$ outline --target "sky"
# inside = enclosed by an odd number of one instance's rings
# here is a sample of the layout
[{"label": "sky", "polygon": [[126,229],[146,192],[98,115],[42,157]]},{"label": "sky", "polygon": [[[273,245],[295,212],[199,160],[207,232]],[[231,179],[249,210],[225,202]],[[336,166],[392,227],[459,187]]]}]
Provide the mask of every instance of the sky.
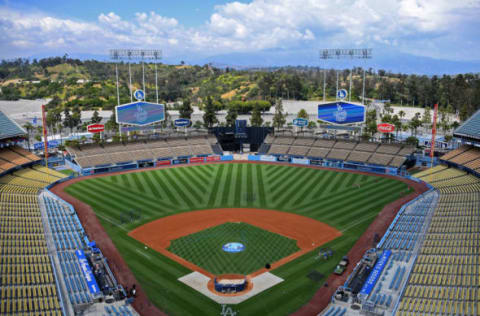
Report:
[{"label": "sky", "polygon": [[308,52],[316,56],[321,48],[359,48],[368,47],[386,54],[396,53],[452,61],[480,61],[480,0],[263,0],[239,1],[217,0],[145,0],[141,1],[103,0],[62,1],[58,0],[0,0],[0,58],[43,56],[61,56],[66,53],[72,56],[86,55],[107,55],[110,48],[144,48],[161,49],[166,60],[196,60],[213,56],[240,56],[234,54],[270,54],[281,53],[287,56]]}]

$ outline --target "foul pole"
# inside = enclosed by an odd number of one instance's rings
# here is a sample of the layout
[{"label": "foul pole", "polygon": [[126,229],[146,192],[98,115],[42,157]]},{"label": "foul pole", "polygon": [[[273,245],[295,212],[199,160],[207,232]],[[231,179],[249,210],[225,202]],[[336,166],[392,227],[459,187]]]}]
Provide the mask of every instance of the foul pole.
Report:
[{"label": "foul pole", "polygon": [[47,135],[46,116],[45,105],[42,105],[42,125],[43,129],[44,145],[45,163],[45,165],[48,169],[48,142]]},{"label": "foul pole", "polygon": [[434,107],[434,112],[432,128],[432,133],[431,148],[430,152],[431,162],[431,169],[433,166],[433,162],[435,146],[436,127],[438,110],[438,104],[435,104]]}]

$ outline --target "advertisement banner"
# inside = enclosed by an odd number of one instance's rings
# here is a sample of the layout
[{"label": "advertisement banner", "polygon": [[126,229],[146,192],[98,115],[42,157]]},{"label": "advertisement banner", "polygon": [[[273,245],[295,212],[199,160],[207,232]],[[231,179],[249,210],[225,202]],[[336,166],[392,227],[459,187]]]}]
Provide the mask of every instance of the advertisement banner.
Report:
[{"label": "advertisement banner", "polygon": [[136,125],[146,125],[165,120],[165,107],[163,104],[159,104],[146,102],[134,102],[128,104],[117,106],[115,107],[116,115],[116,119],[117,123],[121,124]]},{"label": "advertisement banner", "polygon": [[89,264],[87,259],[83,250],[76,250],[75,253],[79,262],[82,271],[84,275],[85,279],[87,283],[87,286],[91,294],[95,296],[99,294],[100,294],[100,289],[97,283]]},{"label": "advertisement banner", "polygon": [[297,118],[293,120],[293,125],[300,127],[304,127],[308,126],[308,120],[303,118]]},{"label": "advertisement banner", "polygon": [[171,161],[169,160],[159,160],[161,161],[157,161],[155,165],[158,166],[166,165],[170,165],[171,163]]},{"label": "advertisement banner", "polygon": [[278,158],[277,156],[277,161],[282,162],[289,162],[290,160],[291,159],[287,156],[279,156]]},{"label": "advertisement banner", "polygon": [[268,155],[261,155],[260,157],[260,161],[272,162],[276,162],[277,160],[278,159],[274,156]]},{"label": "advertisement banner", "polygon": [[318,119],[332,124],[336,124],[340,125],[344,124],[361,123],[365,122],[365,107],[362,105],[358,105],[350,103],[342,102],[336,102],[334,103],[322,104],[318,105]]},{"label": "advertisement banner", "polygon": [[92,124],[87,126],[87,131],[91,133],[96,133],[103,132],[105,128],[103,124]]},{"label": "advertisement banner", "polygon": [[383,270],[386,265],[391,254],[391,250],[385,250],[382,254],[380,258],[379,258],[366,281],[363,286],[359,294],[367,296],[370,294],[375,285]]},{"label": "advertisement banner", "polygon": [[395,125],[387,123],[382,123],[377,125],[377,131],[381,133],[391,133],[395,131]]},{"label": "advertisement banner", "polygon": [[251,161],[258,161],[260,160],[260,156],[254,155],[248,155],[248,160]]},{"label": "advertisement banner", "polygon": [[174,121],[174,125],[177,127],[184,127],[189,126],[191,121],[189,119],[179,118],[181,119],[177,119]]},{"label": "advertisement banner", "polygon": [[221,156],[221,161],[232,161],[234,160],[233,155],[225,155]]},{"label": "advertisement banner", "polygon": [[221,159],[221,157],[219,156],[208,156],[210,157],[206,157],[206,161],[209,162],[216,161],[220,161]]},{"label": "advertisement banner", "polygon": [[292,158],[291,161],[291,163],[296,164],[308,165],[310,164],[310,160],[308,159],[302,159],[296,158]]},{"label": "advertisement banner", "polygon": [[321,160],[310,160],[310,164],[313,165],[322,165],[323,161]]},{"label": "advertisement banner", "polygon": [[176,165],[177,164],[187,164],[188,162],[188,158],[178,158],[180,159],[176,159],[172,160],[172,164]]},{"label": "advertisement banner", "polygon": [[205,157],[191,157],[190,159],[190,163],[201,163],[205,162]]},{"label": "advertisement banner", "polygon": [[[48,148],[54,148],[58,147],[59,143],[59,141],[57,140],[50,140],[52,141],[48,141]],[[34,150],[43,150],[44,148],[44,143],[42,142],[37,142],[33,144],[34,146]]]}]

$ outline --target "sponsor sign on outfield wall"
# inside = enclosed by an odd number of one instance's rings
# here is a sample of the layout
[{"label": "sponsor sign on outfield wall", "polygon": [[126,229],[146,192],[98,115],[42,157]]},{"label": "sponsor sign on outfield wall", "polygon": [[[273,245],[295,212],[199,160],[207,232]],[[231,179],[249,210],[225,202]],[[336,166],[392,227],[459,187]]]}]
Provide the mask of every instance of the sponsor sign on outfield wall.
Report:
[{"label": "sponsor sign on outfield wall", "polygon": [[277,161],[277,158],[275,156],[267,155],[261,155],[260,157],[260,161],[275,162]]},{"label": "sponsor sign on outfield wall", "polygon": [[172,160],[172,164],[187,164],[188,162],[188,158],[177,158],[179,159],[174,159]]},{"label": "sponsor sign on outfield wall", "polygon": [[291,161],[291,163],[296,164],[301,164],[306,165],[310,164],[310,160],[308,159],[302,159],[296,158],[292,158]]},{"label": "sponsor sign on outfield wall", "polygon": [[365,107],[362,105],[358,105],[350,103],[344,102],[337,102],[333,103],[323,104],[318,105],[318,119],[332,124],[342,125],[344,124],[363,123],[365,120]]},{"label": "sponsor sign on outfield wall", "polygon": [[310,164],[313,165],[322,165],[323,161],[321,160],[310,160]]},{"label": "sponsor sign on outfield wall", "polygon": [[190,163],[200,163],[205,162],[205,157],[191,157],[190,159]]},{"label": "sponsor sign on outfield wall", "polygon": [[171,161],[169,160],[161,160],[156,162],[156,166],[169,165],[171,164]]},{"label": "sponsor sign on outfield wall", "polygon": [[220,161],[221,159],[221,157],[219,156],[208,156],[210,157],[206,157],[206,161],[210,162],[213,161]]},{"label": "sponsor sign on outfield wall", "polygon": [[134,125],[146,125],[165,120],[165,107],[163,104],[159,104],[146,102],[134,102],[128,104],[117,106],[115,107],[116,115],[116,119],[117,123],[121,124]]}]

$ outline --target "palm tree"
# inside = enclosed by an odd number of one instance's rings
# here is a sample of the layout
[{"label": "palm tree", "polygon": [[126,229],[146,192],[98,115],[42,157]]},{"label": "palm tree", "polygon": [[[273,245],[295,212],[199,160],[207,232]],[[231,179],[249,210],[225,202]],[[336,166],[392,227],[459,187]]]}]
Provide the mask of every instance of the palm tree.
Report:
[{"label": "palm tree", "polygon": [[29,152],[31,149],[30,150],[30,145],[31,131],[32,131],[34,127],[33,126],[30,122],[28,122],[23,125],[23,126],[27,131],[28,136],[27,139]]},{"label": "palm tree", "polygon": [[403,119],[404,116],[405,118],[406,113],[402,110],[400,110],[398,114],[401,119]]}]

